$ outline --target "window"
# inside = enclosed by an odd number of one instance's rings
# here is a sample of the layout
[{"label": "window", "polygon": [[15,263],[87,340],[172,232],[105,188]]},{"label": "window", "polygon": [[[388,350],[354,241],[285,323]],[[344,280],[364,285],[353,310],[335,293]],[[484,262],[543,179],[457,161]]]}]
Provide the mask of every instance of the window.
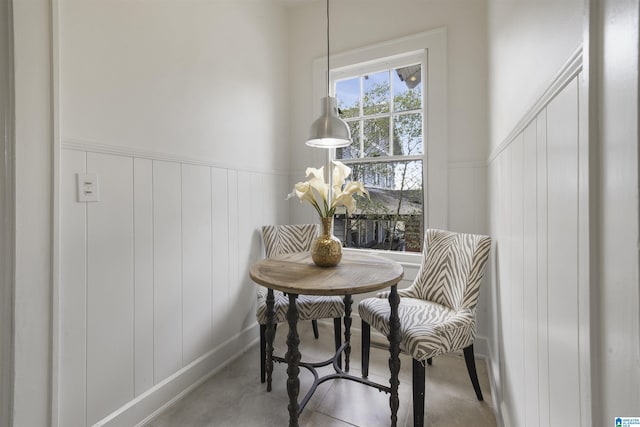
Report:
[{"label": "window", "polygon": [[[400,261],[415,262],[415,252],[422,250],[424,230],[428,228],[448,228],[448,187],[446,91],[446,32],[443,28],[360,48],[331,56],[330,92],[337,97],[341,116],[350,126],[354,143],[347,148],[330,151],[329,156],[340,160],[353,169],[354,179],[362,181],[371,193],[372,202],[358,201],[358,209],[353,217],[347,218],[344,212],[339,212],[334,221],[334,233],[348,247],[393,250],[385,255]],[[326,94],[326,58],[320,58],[314,62],[314,99],[321,99]],[[314,165],[327,160],[325,150],[312,150]],[[313,118],[319,116],[319,104],[314,102]]]},{"label": "window", "polygon": [[357,211],[350,217],[343,211],[337,213],[334,222],[334,234],[348,247],[420,252],[424,225],[423,157],[424,153],[423,124],[423,84],[421,56],[393,61],[385,60],[378,64],[368,64],[364,67],[354,67],[333,75],[333,86],[340,114],[350,127],[353,141],[352,145],[336,150],[335,158],[352,167],[352,179],[363,182],[369,191],[371,200],[359,199]]}]

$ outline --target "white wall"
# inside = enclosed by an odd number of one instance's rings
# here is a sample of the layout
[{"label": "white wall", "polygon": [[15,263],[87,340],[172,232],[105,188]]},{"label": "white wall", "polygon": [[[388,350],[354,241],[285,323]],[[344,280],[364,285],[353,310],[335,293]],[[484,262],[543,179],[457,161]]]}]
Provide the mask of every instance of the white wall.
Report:
[{"label": "white wall", "polygon": [[567,62],[582,41],[583,2],[510,2],[495,0],[489,6],[491,138],[489,214],[492,234],[496,239],[492,262],[492,293],[491,372],[496,384],[496,398],[505,426],[612,425],[614,417],[635,413],[640,396],[640,338],[638,262],[638,2],[613,0],[585,2],[591,14],[584,53]]},{"label": "white wall", "polygon": [[[60,164],[60,236],[58,425],[134,425],[236,356],[257,338],[255,315],[255,286],[248,278],[248,265],[260,256],[259,225],[288,222],[288,204],[283,199],[288,190],[287,107],[288,94],[286,12],[282,5],[261,1],[225,1],[95,2],[60,0],[58,12]],[[99,202],[79,203],[76,197],[76,173],[97,173]]]},{"label": "white wall", "polygon": [[640,237],[638,204],[639,196],[639,130],[638,126],[639,110],[639,21],[639,0],[607,0],[590,2],[594,14],[590,34],[591,54],[594,59],[591,63],[593,80],[591,88],[598,107],[592,119],[597,125],[593,129],[597,136],[593,143],[595,171],[593,178],[595,185],[593,206],[595,255],[599,261],[594,272],[597,284],[592,295],[594,316],[594,391],[592,396],[594,411],[594,425],[607,425],[614,417],[640,413],[640,283],[638,243]]},{"label": "white wall", "polygon": [[530,2],[490,0],[488,9],[490,106],[489,207],[490,231],[495,243],[492,251],[490,296],[490,372],[495,385],[494,401],[505,426],[589,425],[589,355],[580,345],[581,334],[589,330],[589,320],[581,317],[580,295],[588,291],[589,282],[578,279],[582,271],[588,271],[588,264],[582,257],[587,250],[582,221],[587,215],[585,194],[580,191],[581,177],[588,164],[579,154],[586,144],[577,131],[587,125],[584,120],[585,105],[580,92],[583,75],[576,75],[582,68],[581,56],[573,56],[582,42],[582,1]]},{"label": "white wall", "polygon": [[163,0],[156,2],[119,1],[111,2],[60,0],[61,131],[63,143],[69,141],[94,142],[169,154],[238,167],[287,170],[290,158],[284,142],[288,136],[287,97],[288,92],[286,16],[283,7],[269,1],[197,0],[183,1]]},{"label": "white wall", "polygon": [[492,150],[502,143],[531,106],[537,101],[565,62],[582,42],[583,0],[546,0],[528,1],[506,0],[489,0],[488,5],[489,86],[490,94],[490,136],[489,145]]}]

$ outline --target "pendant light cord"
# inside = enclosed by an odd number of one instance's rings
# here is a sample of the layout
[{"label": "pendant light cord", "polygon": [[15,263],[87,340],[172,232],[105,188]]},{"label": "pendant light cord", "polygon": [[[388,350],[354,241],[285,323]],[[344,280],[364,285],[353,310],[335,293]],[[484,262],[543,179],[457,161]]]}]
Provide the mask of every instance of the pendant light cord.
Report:
[{"label": "pendant light cord", "polygon": [[327,93],[327,97],[329,97],[330,93],[329,89],[330,81],[330,52],[329,19],[329,0],[327,0],[326,5],[327,13],[326,11],[327,17],[327,87],[326,85]]}]

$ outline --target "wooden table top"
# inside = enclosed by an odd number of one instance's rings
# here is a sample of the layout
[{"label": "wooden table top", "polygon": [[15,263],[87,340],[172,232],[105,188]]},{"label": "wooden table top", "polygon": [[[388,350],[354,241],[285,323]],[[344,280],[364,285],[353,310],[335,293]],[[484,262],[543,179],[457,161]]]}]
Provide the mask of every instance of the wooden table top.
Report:
[{"label": "wooden table top", "polygon": [[401,265],[396,262],[376,255],[348,252],[343,254],[341,262],[338,266],[326,268],[314,265],[309,252],[302,252],[264,259],[252,265],[250,269],[250,276],[253,281],[266,287],[293,294],[314,295],[343,295],[364,293],[379,290],[397,284],[402,278],[404,273]]}]

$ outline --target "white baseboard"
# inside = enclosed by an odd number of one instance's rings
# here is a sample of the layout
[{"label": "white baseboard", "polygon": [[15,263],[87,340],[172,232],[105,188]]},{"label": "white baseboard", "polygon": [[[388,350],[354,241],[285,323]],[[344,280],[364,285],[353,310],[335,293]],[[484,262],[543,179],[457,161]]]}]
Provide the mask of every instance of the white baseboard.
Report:
[{"label": "white baseboard", "polygon": [[142,394],[121,407],[95,424],[94,427],[140,426],[148,422],[236,359],[257,341],[257,322],[218,346]]}]

